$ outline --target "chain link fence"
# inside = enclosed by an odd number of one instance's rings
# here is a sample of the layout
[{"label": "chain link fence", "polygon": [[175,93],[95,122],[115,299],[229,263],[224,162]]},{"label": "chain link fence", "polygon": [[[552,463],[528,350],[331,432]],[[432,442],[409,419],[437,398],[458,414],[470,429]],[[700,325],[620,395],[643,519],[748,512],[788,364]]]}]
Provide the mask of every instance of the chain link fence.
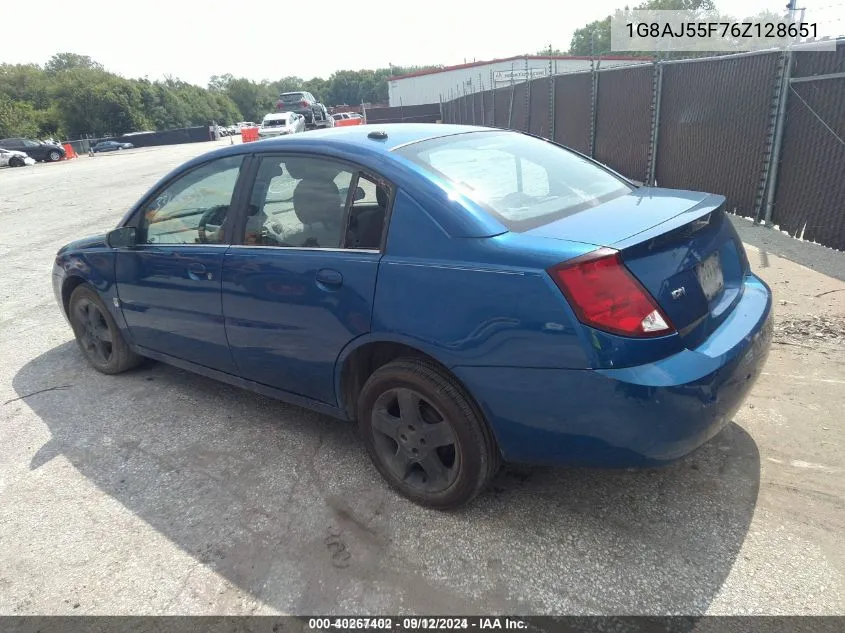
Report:
[{"label": "chain link fence", "polygon": [[655,66],[650,65],[632,68],[624,72],[614,69],[599,72],[597,91],[595,143],[595,158],[605,164],[636,181],[644,182],[648,179],[649,153],[652,131],[652,107]]},{"label": "chain link fence", "polygon": [[746,53],[558,75],[466,95],[442,104],[443,122],[485,125],[529,132],[555,141],[593,157],[635,181],[665,187],[715,192],[726,196],[730,212],[771,222],[792,235],[845,251],[845,53],[845,40],[838,40],[836,53],[803,50]]},{"label": "chain link fence", "polygon": [[786,101],[786,118],[780,168],[772,218],[773,222],[792,235],[845,251],[845,45],[839,47],[836,54],[815,52],[796,53],[793,72]]}]

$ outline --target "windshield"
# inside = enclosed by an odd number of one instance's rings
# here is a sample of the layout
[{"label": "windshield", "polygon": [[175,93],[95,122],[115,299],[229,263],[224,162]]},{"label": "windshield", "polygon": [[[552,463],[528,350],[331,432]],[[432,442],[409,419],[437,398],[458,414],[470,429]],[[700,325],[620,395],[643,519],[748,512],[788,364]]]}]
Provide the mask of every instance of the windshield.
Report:
[{"label": "windshield", "polygon": [[512,132],[472,132],[419,142],[398,149],[397,153],[451,182],[465,195],[478,203],[514,231],[527,230],[598,205],[631,192],[633,188],[620,178],[575,153],[540,139]]},{"label": "windshield", "polygon": [[280,99],[284,102],[289,103],[304,100],[304,96],[303,93],[291,93],[289,94],[284,94],[280,95]]}]

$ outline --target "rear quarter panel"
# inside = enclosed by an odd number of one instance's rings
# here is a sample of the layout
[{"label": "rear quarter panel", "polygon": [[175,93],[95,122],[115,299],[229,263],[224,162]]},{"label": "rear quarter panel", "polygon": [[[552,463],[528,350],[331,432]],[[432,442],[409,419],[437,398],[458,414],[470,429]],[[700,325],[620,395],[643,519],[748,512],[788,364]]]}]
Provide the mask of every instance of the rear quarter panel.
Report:
[{"label": "rear quarter panel", "polygon": [[587,244],[578,245],[557,241],[552,248],[514,234],[506,234],[485,238],[458,238],[450,236],[412,196],[400,189],[395,199],[385,253],[380,265],[374,305],[371,338],[401,342],[425,351],[450,368],[460,365],[583,368],[589,364],[572,314],[545,270],[547,266],[596,248]]}]

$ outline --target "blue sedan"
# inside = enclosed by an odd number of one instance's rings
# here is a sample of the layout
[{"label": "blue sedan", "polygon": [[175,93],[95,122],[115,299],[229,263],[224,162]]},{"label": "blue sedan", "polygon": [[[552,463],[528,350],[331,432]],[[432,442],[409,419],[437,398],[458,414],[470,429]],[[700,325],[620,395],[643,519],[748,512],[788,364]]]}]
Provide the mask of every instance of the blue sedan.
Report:
[{"label": "blue sedan", "polygon": [[502,460],[607,467],[656,466],[676,460],[707,442],[733,417],[761,370],[771,341],[771,291],[753,272],[720,195],[637,186],[593,160],[546,140],[511,131],[453,125],[401,124],[338,128],[221,149],[194,159],[167,175],[130,209],[113,231],[67,244],[58,252],[53,272],[54,293],[86,359],[99,371],[117,375],[147,357],[348,420],[356,420],[371,461],[391,486],[414,501],[434,508],[452,508],[468,502],[486,487]]}]

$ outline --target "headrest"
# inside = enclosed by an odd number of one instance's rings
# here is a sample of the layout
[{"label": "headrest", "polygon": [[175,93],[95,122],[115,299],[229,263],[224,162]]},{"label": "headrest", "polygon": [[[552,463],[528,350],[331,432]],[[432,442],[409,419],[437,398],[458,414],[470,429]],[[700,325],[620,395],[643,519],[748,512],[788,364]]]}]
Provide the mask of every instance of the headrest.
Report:
[{"label": "headrest", "polygon": [[291,177],[298,180],[309,179],[309,180],[332,181],[343,171],[341,167],[327,161],[301,158],[292,158],[286,162],[285,166]]}]

